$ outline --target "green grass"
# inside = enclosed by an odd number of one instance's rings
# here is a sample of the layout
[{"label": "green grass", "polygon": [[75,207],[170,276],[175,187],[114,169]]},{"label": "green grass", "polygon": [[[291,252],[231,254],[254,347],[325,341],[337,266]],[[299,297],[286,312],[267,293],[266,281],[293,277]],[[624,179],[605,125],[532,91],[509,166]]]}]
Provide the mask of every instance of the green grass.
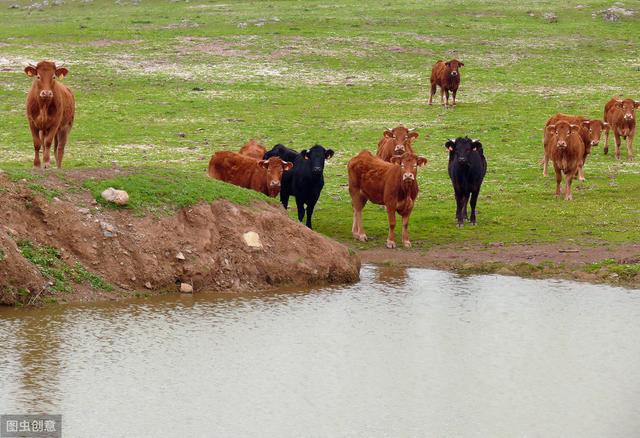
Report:
[{"label": "green grass", "polygon": [[[77,94],[77,117],[65,158],[66,168],[111,167],[112,161],[140,170],[113,180],[85,182],[95,195],[108,186],[129,189],[133,210],[164,210],[225,196],[244,203],[252,196],[208,181],[202,174],[213,151],[238,148],[251,137],[272,145],[279,142],[300,150],[319,142],[337,152],[326,168],[326,185],[314,216],[316,230],[345,241],[350,240],[352,213],[346,183],[346,164],[360,149],[374,149],[384,129],[399,123],[418,128],[417,150],[430,161],[418,174],[421,194],[411,220],[410,236],[417,248],[452,242],[547,242],[572,239],[578,243],[639,241],[640,164],[620,163],[597,147],[585,166],[587,182],[574,184],[574,202],[555,200],[553,177],[541,177],[542,127],[549,116],[559,111],[601,118],[604,102],[619,92],[640,99],[640,60],[636,47],[640,37],[640,11],[613,24],[591,15],[612,5],[612,1],[539,1],[532,4],[506,1],[369,1],[286,1],[145,1],[140,5],[102,0],[87,3],[71,0],[42,12],[7,8],[27,1],[0,1],[0,68],[6,69],[0,77],[0,169],[28,169],[34,156],[23,107],[30,81],[22,72],[22,61],[50,58],[66,61],[71,74],[64,80]],[[490,166],[479,202],[478,227],[455,228],[455,202],[446,169],[445,139],[463,134],[481,139]],[[458,108],[451,110],[426,106],[430,67],[436,60],[455,57],[464,61]],[[382,246],[386,237],[386,213],[371,204],[364,210],[364,225],[372,241],[362,246]],[[558,23],[547,23],[542,14],[555,11]]]},{"label": "green grass", "polygon": [[132,209],[136,214],[144,214],[148,212],[159,213],[169,213],[181,208],[203,201],[210,202],[219,199],[227,199],[239,204],[248,204],[252,201],[260,199],[274,202],[260,193],[241,189],[235,186],[209,178],[202,174],[198,174],[186,169],[144,168],[146,169],[134,169],[116,178],[102,180],[98,179],[88,179],[82,185],[91,191],[98,202],[106,206],[116,208],[115,204],[106,202],[101,196],[102,191],[110,187],[127,191],[130,197],[130,201],[126,208]]},{"label": "green grass", "polygon": [[616,273],[622,281],[631,281],[640,276],[640,262],[630,263],[622,263],[613,259],[607,259],[600,262],[594,263],[588,266],[585,270],[588,272],[599,272],[603,270],[609,273]]},{"label": "green grass", "polygon": [[76,284],[88,283],[95,289],[107,291],[112,291],[114,287],[98,276],[86,270],[86,268],[77,262],[73,266],[69,266],[61,257],[60,252],[55,248],[48,246],[38,246],[27,240],[18,240],[17,245],[24,257],[37,267],[44,276],[50,279],[53,284],[50,288],[55,292],[72,292],[72,286],[70,281]]}]

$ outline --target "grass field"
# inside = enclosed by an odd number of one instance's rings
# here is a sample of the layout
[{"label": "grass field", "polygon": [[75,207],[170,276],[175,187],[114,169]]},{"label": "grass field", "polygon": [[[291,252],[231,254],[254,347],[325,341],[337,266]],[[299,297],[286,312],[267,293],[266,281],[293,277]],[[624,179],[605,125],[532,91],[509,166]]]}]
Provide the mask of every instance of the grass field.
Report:
[{"label": "grass field", "polygon": [[[613,2],[572,0],[528,3],[505,1],[385,1],[188,1],[66,1],[61,5],[28,10],[29,1],[0,1],[0,169],[20,174],[31,166],[33,150],[24,112],[24,100],[31,81],[22,71],[25,62],[47,58],[66,62],[71,74],[64,80],[77,94],[77,116],[65,157],[65,168],[111,167],[115,159],[119,166],[142,169],[117,182],[128,189],[133,199],[152,200],[166,187],[158,178],[164,171],[182,195],[177,207],[196,201],[205,192],[217,191],[222,184],[206,180],[205,169],[212,151],[238,148],[249,138],[258,138],[270,145],[280,142],[299,150],[319,143],[337,152],[325,169],[326,186],[313,219],[318,231],[345,241],[350,239],[352,213],[347,189],[346,162],[361,149],[374,149],[384,129],[400,123],[418,128],[417,150],[430,161],[419,173],[421,195],[412,216],[410,235],[418,247],[458,241],[485,242],[546,242],[571,239],[578,243],[640,241],[640,163],[617,162],[597,147],[585,166],[587,182],[574,184],[574,202],[554,199],[554,177],[543,178],[538,162],[542,154],[542,127],[549,116],[559,111],[601,118],[605,101],[618,93],[640,99],[640,12],[611,24],[595,13],[611,6]],[[446,169],[445,139],[465,135],[481,139],[490,167],[479,199],[478,227],[455,228],[455,202]],[[464,61],[458,108],[445,110],[438,105],[427,107],[430,67],[436,60],[454,57]],[[377,206],[366,206],[363,223],[372,241],[364,246],[382,246],[386,237],[386,213]],[[554,12],[559,20],[552,24],[542,17],[545,12]],[[90,185],[96,192],[109,182]]]}]

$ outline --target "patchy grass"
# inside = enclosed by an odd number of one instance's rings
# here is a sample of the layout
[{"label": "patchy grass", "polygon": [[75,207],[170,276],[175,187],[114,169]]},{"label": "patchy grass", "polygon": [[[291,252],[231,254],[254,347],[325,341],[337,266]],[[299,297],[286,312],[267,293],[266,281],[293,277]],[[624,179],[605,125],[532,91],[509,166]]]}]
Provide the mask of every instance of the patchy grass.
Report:
[{"label": "patchy grass", "polygon": [[[596,13],[612,5],[613,1],[520,2],[371,0],[364,11],[360,1],[202,1],[178,2],[160,0],[136,5],[131,2],[65,0],[64,5],[47,7],[44,12],[7,8],[9,2],[27,6],[27,1],[0,2],[0,68],[4,70],[0,82],[0,168],[12,168],[12,178],[27,179],[33,151],[23,108],[30,81],[22,72],[23,61],[50,58],[66,61],[71,73],[64,81],[74,90],[78,103],[76,120],[64,160],[66,168],[111,167],[114,161],[140,170],[113,180],[85,182],[97,198],[101,189],[112,186],[129,191],[134,211],[166,211],[202,200],[226,197],[241,203],[260,195],[232,190],[203,176],[207,158],[216,150],[237,149],[251,137],[271,145],[280,142],[300,150],[319,142],[337,152],[326,168],[326,185],[313,220],[318,231],[349,242],[352,216],[347,186],[346,162],[361,149],[374,149],[384,128],[399,123],[418,128],[417,150],[430,160],[418,176],[421,194],[411,219],[411,238],[418,249],[455,241],[520,243],[566,240],[583,243],[640,241],[639,163],[619,163],[596,147],[585,168],[588,181],[574,184],[574,202],[555,200],[553,178],[541,177],[542,127],[549,116],[559,111],[601,117],[604,104],[614,94],[633,95],[640,87],[640,61],[636,44],[640,37],[639,13],[608,24]],[[465,134],[482,140],[490,168],[479,200],[478,227],[455,228],[455,203],[446,168],[445,139]],[[436,60],[453,57],[464,60],[458,108],[451,110],[426,106],[430,67]],[[386,237],[386,213],[374,205],[364,210],[364,225],[372,241],[362,247],[382,246]],[[559,22],[549,24],[542,15],[552,10]]]},{"label": "patchy grass", "polygon": [[86,270],[80,263],[70,266],[62,259],[58,250],[49,246],[38,246],[27,240],[18,240],[17,245],[23,256],[37,267],[43,275],[50,279],[52,283],[51,290],[58,292],[63,292],[67,293],[72,292],[72,286],[70,281],[76,284],[89,283],[93,288],[108,291],[112,291],[114,287],[98,276]]},{"label": "patchy grass", "polygon": [[217,180],[213,180],[202,174],[195,174],[185,169],[171,169],[147,168],[143,170],[133,170],[118,177],[104,180],[88,179],[82,185],[91,191],[97,201],[103,205],[113,208],[123,208],[107,202],[101,196],[102,191],[110,187],[127,191],[130,198],[130,204],[126,207],[139,214],[150,212],[160,214],[173,212],[177,209],[198,203],[200,201],[206,201],[210,202],[219,199],[227,199],[239,204],[248,204],[252,201],[260,199],[271,202],[275,201],[257,192],[241,189],[235,186]]},{"label": "patchy grass", "polygon": [[621,281],[631,281],[640,275],[640,262],[625,263],[614,259],[609,259],[594,263],[586,267],[584,271],[595,273],[602,273],[602,271],[618,275]]}]

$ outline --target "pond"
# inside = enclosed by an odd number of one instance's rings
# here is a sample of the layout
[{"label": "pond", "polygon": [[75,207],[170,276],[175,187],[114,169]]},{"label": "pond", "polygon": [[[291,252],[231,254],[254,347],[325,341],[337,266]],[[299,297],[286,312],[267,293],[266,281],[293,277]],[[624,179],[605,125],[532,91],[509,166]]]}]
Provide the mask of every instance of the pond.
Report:
[{"label": "pond", "polygon": [[125,302],[85,305],[51,306],[44,309],[0,309],[0,414],[46,413],[63,415],[63,437],[584,437],[637,437],[640,432],[640,290],[553,280],[531,280],[493,275],[465,277],[443,271],[366,266],[362,270],[362,281],[352,286],[238,295],[222,294],[173,295]]}]

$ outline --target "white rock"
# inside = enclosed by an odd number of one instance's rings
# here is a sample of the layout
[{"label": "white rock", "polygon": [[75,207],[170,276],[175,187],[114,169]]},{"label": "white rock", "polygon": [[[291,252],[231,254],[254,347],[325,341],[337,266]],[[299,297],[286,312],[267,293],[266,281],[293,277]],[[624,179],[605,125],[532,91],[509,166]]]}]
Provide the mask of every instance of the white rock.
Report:
[{"label": "white rock", "polygon": [[152,284],[150,282],[146,282],[144,286],[148,289],[152,289]]},{"label": "white rock", "polygon": [[252,231],[243,234],[243,239],[246,245],[253,248],[263,248],[263,246],[257,233]]},{"label": "white rock", "polygon": [[185,257],[182,252],[178,252],[177,256],[176,254],[176,259],[181,260],[185,260]]},{"label": "white rock", "polygon": [[187,283],[181,283],[180,288],[180,292],[183,293],[193,293],[193,286]]},{"label": "white rock", "polygon": [[118,205],[127,205],[128,203],[129,197],[127,192],[123,190],[118,190],[111,187],[101,193],[102,198],[109,202],[112,202]]}]

